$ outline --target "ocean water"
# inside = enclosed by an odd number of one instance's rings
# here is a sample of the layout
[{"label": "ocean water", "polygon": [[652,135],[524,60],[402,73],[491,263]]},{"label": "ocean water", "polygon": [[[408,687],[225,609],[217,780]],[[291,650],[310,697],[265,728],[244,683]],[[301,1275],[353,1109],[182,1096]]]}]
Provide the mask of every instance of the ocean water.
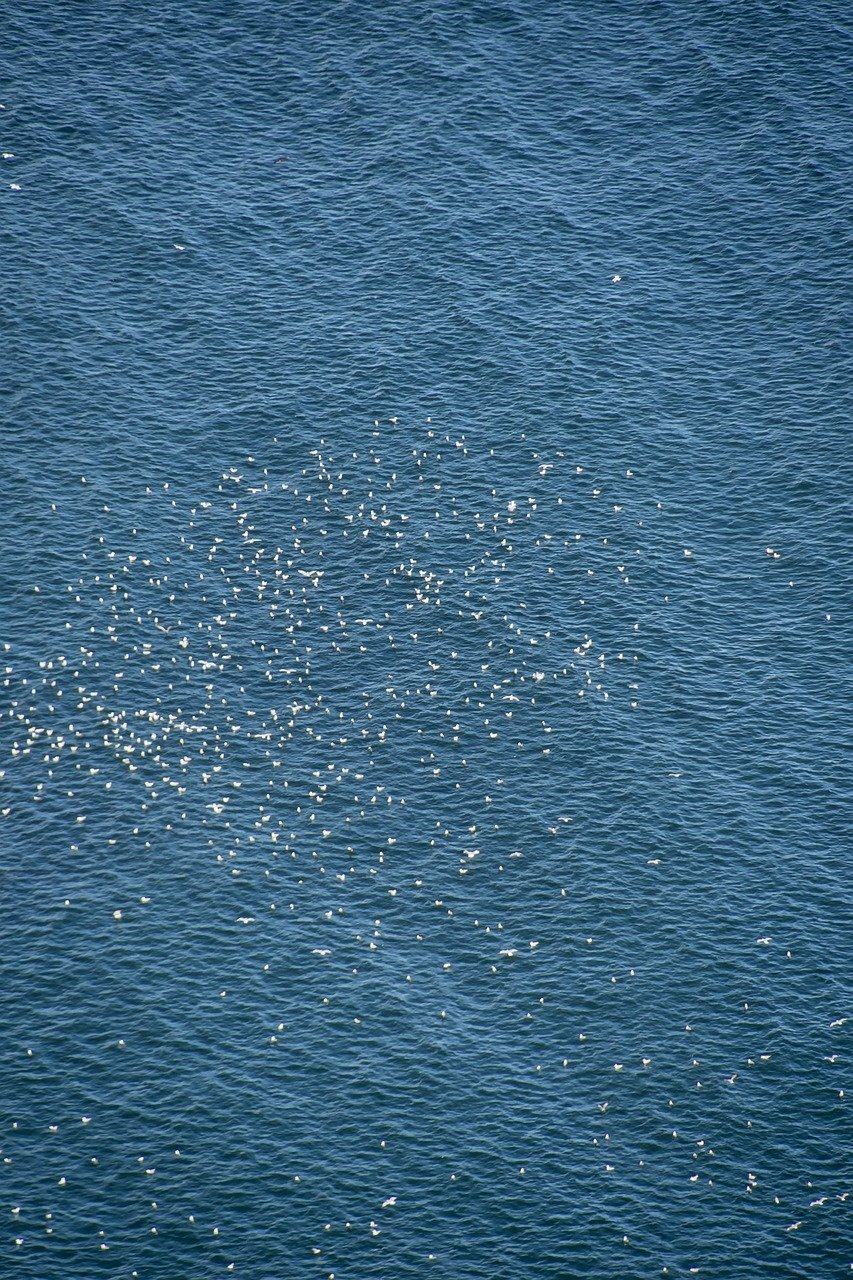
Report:
[{"label": "ocean water", "polygon": [[831,1280],[852,1267],[850,1138],[849,585],[849,26],[839,2],[794,4],[165,4],[23,4],[6,10],[0,119],[4,338],[0,638],[2,997],[0,1001],[0,1275],[38,1280],[398,1280],[630,1280],[663,1275],[721,1280]]}]

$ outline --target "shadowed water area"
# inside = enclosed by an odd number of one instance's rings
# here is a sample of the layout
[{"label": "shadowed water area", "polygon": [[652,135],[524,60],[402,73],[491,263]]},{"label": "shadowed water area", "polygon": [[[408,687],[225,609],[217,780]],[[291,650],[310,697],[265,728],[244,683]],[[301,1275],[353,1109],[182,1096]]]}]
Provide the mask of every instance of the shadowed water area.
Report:
[{"label": "shadowed water area", "polygon": [[841,4],[308,5],[257,3],[20,5],[6,13],[0,119],[0,249],[3,259],[0,802],[0,1274],[25,1280],[422,1280],[828,1279],[850,1274],[851,1181],[849,766],[849,185],[849,19]]}]

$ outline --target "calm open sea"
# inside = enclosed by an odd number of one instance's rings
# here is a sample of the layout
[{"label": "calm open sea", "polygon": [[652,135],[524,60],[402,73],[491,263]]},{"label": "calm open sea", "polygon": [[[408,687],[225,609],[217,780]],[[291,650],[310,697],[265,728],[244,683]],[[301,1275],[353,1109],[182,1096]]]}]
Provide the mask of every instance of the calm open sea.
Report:
[{"label": "calm open sea", "polygon": [[849,855],[849,296],[849,15],[839,2],[558,4],[37,3],[6,10],[0,119],[3,292],[0,802],[0,1275],[28,1280],[647,1280],[830,1280],[850,1273],[851,904]]}]

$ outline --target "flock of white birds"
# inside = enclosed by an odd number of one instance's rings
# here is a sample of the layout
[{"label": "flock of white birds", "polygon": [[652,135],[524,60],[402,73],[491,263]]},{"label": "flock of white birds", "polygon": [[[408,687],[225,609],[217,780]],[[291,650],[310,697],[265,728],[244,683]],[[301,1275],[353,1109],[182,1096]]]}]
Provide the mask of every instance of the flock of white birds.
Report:
[{"label": "flock of white birds", "polygon": [[[479,877],[505,876],[511,861],[527,858],[531,838],[558,843],[572,831],[572,761],[578,717],[619,716],[625,725],[642,712],[643,607],[667,607],[667,584],[700,560],[662,530],[663,507],[628,467],[602,481],[562,450],[538,451],[521,438],[511,470],[490,450],[427,423],[405,432],[394,418],[374,425],[364,445],[343,451],[320,439],[301,467],[246,458],[195,500],[162,482],[143,495],[148,527],[125,528],[104,502],[101,528],[69,582],[33,584],[35,594],[47,594],[54,624],[48,653],[39,634],[3,648],[4,819],[36,820],[46,808],[57,848],[55,884],[88,837],[138,863],[138,891],[109,904],[109,929],[131,929],[139,914],[155,909],[146,869],[153,841],[187,830],[197,837],[199,877],[214,867],[243,893],[222,892],[222,910],[239,930],[267,929],[270,969],[283,934],[268,930],[270,918],[315,912],[303,963],[328,966],[326,1005],[335,1005],[335,965],[351,967],[353,946],[368,959],[385,946],[385,911],[404,898],[418,920],[436,912],[478,937],[478,962],[493,977],[536,956],[543,940],[500,918],[485,918],[466,888]],[[54,1233],[56,1206],[39,1213],[17,1203],[8,1207],[17,1248]],[[401,1195],[391,1187],[366,1220],[318,1224],[320,1229],[380,1233]],[[598,1110],[604,1126],[614,1077],[655,1071],[651,1054],[610,1064]],[[713,1142],[698,1136],[692,1145],[690,1181],[713,1185]],[[535,1072],[568,1070],[565,1045],[531,1066]],[[615,1172],[605,1127],[593,1137],[604,1176]],[[730,1088],[771,1056],[758,1053],[725,1075]],[[426,926],[401,949],[400,983],[414,982],[405,960],[423,942]],[[463,1016],[437,998],[423,1015],[441,1024]],[[813,1213],[848,1194],[835,1187],[808,1204]],[[287,1044],[284,1022],[267,1029],[269,1047]],[[71,913],[86,906],[59,889],[58,908]],[[509,487],[504,475],[528,474],[526,492]],[[573,888],[569,879],[554,888],[554,911]],[[439,966],[448,975],[461,960],[451,949]],[[74,1177],[57,1177],[57,1195],[72,1193]],[[634,968],[608,976],[612,984],[632,981]],[[691,1059],[695,1089],[704,1088],[698,1059]],[[644,860],[655,874],[661,854],[653,849]],[[310,1249],[320,1264],[326,1248],[321,1237]],[[745,1192],[755,1193],[755,1174],[745,1172]],[[583,1050],[588,1032],[580,1030],[572,1051]],[[152,1200],[150,1235],[161,1231]],[[157,1169],[140,1156],[140,1167],[153,1179]],[[14,1133],[1,1157],[11,1163]],[[105,1230],[96,1247],[112,1248]],[[537,1017],[543,996],[524,1017]]]}]

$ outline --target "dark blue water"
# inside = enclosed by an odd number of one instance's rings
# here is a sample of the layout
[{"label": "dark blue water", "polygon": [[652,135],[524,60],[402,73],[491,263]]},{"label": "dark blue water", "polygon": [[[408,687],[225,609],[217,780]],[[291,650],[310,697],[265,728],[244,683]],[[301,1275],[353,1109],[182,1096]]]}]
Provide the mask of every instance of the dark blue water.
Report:
[{"label": "dark blue water", "polygon": [[0,1002],[0,1275],[38,1280],[212,1280],[233,1274],[251,1280],[624,1280],[649,1276],[823,1280],[850,1272],[850,1103],[849,652],[849,129],[847,12],[836,0],[817,4],[155,5],[96,5],[23,4],[5,12],[0,122],[3,268],[2,835],[3,998]]}]

